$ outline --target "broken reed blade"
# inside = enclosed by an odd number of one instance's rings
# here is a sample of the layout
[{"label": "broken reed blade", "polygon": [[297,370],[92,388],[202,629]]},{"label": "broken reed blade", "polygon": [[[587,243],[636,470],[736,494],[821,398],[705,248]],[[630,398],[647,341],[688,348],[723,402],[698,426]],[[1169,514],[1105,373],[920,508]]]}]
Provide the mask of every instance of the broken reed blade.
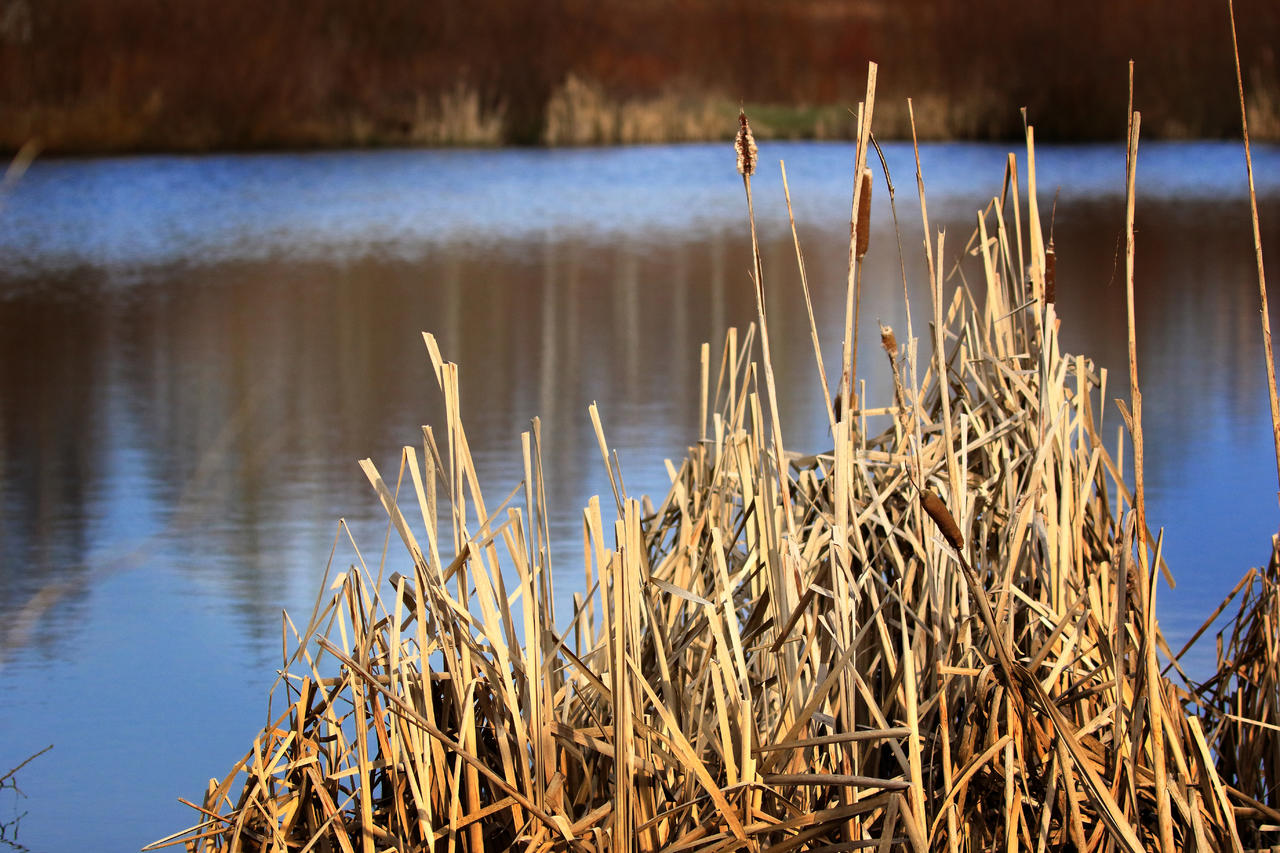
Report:
[{"label": "broken reed blade", "polygon": [[1056,254],[1052,237],[1051,235],[1045,253],[1045,301],[1048,303],[1056,303]]}]

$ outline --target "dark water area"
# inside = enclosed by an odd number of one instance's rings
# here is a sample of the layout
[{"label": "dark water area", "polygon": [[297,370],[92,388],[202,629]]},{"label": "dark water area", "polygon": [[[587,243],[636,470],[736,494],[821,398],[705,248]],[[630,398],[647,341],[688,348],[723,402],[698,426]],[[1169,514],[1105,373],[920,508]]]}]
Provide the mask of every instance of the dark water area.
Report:
[{"label": "dark water area", "polygon": [[[0,791],[0,824],[23,812],[18,841],[35,851],[130,850],[197,821],[175,798],[200,799],[206,780],[224,775],[266,720],[266,695],[281,659],[282,609],[304,625],[331,554],[337,570],[362,558],[376,570],[388,531],[356,460],[368,456],[393,480],[402,444],[421,446],[421,425],[444,423],[421,332],[431,331],[461,371],[463,414],[488,501],[501,502],[523,477],[519,433],[541,417],[559,602],[581,588],[580,507],[609,488],[586,409],[596,400],[631,493],[665,492],[664,458],[678,460],[698,432],[699,345],[755,318],[743,189],[725,145],[562,151],[428,151],[66,160],[37,163],[0,203],[0,773],[51,742],[55,749],[21,771],[22,800]],[[1149,521],[1166,527],[1165,553],[1179,587],[1160,590],[1160,621],[1176,647],[1249,567],[1265,561],[1278,513],[1242,152],[1234,144],[1148,144],[1140,153],[1137,253],[1139,366],[1145,402]],[[763,145],[755,190],[785,441],[789,449],[821,452],[830,446],[776,161],[785,160],[828,371],[838,373],[853,152],[847,145]],[[1123,243],[1124,152],[1119,145],[1039,149],[1039,195],[1046,217],[1057,193],[1054,228],[1064,345],[1109,368],[1108,397],[1127,396]],[[932,225],[945,228],[948,266],[968,242],[977,210],[999,192],[1007,146],[944,145],[921,150]],[[887,194],[878,182],[866,276],[865,330],[880,318],[905,338],[906,316]],[[927,331],[920,219],[910,148],[889,147],[916,335]],[[1266,249],[1280,264],[1280,147],[1255,149]],[[876,334],[864,334],[860,363],[871,402],[891,397]],[[1111,405],[1102,424],[1112,443],[1122,419]],[[360,551],[337,537],[344,518]],[[387,571],[404,565],[393,539]]]}]

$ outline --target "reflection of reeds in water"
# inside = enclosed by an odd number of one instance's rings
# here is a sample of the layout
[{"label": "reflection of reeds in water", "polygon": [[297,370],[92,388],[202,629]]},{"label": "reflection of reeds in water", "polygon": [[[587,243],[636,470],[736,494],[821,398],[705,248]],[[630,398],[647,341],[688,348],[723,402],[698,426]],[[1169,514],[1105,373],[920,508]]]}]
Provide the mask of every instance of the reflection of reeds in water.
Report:
[{"label": "reflection of reeds in water", "polygon": [[[1276,723],[1272,657],[1232,657],[1199,701],[1213,709],[1202,719],[1182,709],[1183,693],[1154,666],[1164,643],[1154,617],[1154,572],[1164,564],[1123,476],[1124,460],[1101,442],[1096,408],[1105,398],[1106,372],[1060,350],[1055,306],[1024,294],[1022,252],[1028,252],[1032,294],[1045,293],[1046,255],[1032,188],[1027,233],[998,206],[979,217],[980,298],[965,283],[944,293],[942,239],[934,257],[932,348],[882,332],[896,391],[892,406],[833,410],[834,449],[814,455],[782,454],[751,355],[758,328],[730,336],[716,364],[703,349],[703,435],[679,465],[670,465],[671,489],[658,504],[629,495],[594,406],[591,416],[613,489],[610,513],[594,498],[583,513],[584,592],[560,624],[553,611],[540,426],[524,436],[524,506],[485,503],[460,415],[457,369],[425,338],[447,410],[443,431],[425,430],[423,455],[406,446],[394,487],[367,460],[363,466],[410,558],[387,579],[361,563],[338,575],[300,633],[269,724],[224,780],[208,785],[199,826],[167,841],[200,850],[855,850],[1233,850],[1280,816],[1273,808],[1274,736],[1248,717]],[[1232,647],[1274,651],[1278,593],[1266,586],[1249,607]],[[414,520],[402,513],[400,495],[412,492]],[[1029,178],[1034,189],[1033,135],[1028,131]],[[846,348],[844,400],[853,374]],[[891,416],[874,438],[868,422]]]}]

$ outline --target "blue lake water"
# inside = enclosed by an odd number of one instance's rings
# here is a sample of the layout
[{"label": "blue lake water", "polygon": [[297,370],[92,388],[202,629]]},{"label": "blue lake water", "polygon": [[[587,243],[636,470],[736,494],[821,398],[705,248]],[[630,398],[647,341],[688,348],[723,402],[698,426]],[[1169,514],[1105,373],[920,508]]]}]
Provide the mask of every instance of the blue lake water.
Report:
[{"label": "blue lake water", "polygon": [[[698,347],[755,318],[743,191],[727,145],[549,151],[413,151],[39,161],[0,201],[0,774],[51,742],[55,748],[19,773],[24,799],[0,790],[0,825],[20,817],[18,841],[34,851],[131,850],[196,821],[176,797],[199,800],[208,778],[225,774],[266,720],[266,693],[281,659],[281,610],[305,623],[343,517],[369,561],[376,563],[387,531],[356,460],[368,456],[393,477],[401,444],[420,444],[420,425],[443,420],[420,332],[432,331],[461,370],[464,417],[489,498],[500,501],[522,477],[519,433],[542,417],[559,596],[581,588],[580,507],[609,488],[586,411],[597,400],[631,493],[665,491],[664,458],[678,459],[697,432]],[[1231,143],[1145,144],[1139,154],[1138,261],[1139,360],[1146,413],[1149,521],[1167,527],[1165,552],[1179,587],[1160,591],[1160,619],[1174,644],[1187,637],[1247,568],[1265,561],[1280,511],[1265,389],[1242,150]],[[754,184],[785,433],[789,449],[829,448],[777,164],[784,158],[826,354],[839,356],[853,157],[845,144],[764,144]],[[1064,342],[1111,368],[1110,397],[1126,392],[1121,146],[1042,147],[1037,153],[1041,207],[1053,205]],[[933,145],[921,150],[932,224],[946,228],[953,259],[974,228],[976,210],[998,193],[1009,145]],[[904,328],[901,281],[884,183],[877,184],[864,316]],[[923,287],[919,209],[910,148],[886,146],[913,292]],[[1280,147],[1255,148],[1266,251],[1280,265]],[[870,376],[869,398],[887,400],[887,377]],[[338,549],[338,569],[357,558],[349,546]],[[1120,419],[1112,407],[1104,424],[1113,436]],[[879,342],[866,335],[868,365]]]}]

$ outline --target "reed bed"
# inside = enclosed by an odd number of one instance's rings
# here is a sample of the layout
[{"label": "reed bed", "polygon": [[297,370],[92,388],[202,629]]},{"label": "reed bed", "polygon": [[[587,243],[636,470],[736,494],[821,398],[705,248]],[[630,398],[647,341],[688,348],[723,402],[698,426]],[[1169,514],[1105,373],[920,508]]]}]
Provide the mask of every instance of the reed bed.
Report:
[{"label": "reed bed", "polygon": [[[539,422],[522,437],[526,477],[499,506],[483,497],[460,412],[458,369],[424,336],[447,414],[443,429],[424,428],[421,451],[405,446],[395,479],[361,463],[405,551],[394,574],[358,562],[332,578],[304,629],[285,619],[290,655],[272,693],[271,722],[222,781],[210,780],[196,826],[147,849],[182,843],[191,851],[716,851],[1241,850],[1275,840],[1274,778],[1280,771],[1275,654],[1280,598],[1276,569],[1249,577],[1247,605],[1224,652],[1222,672],[1199,693],[1161,673],[1160,658],[1179,674],[1154,617],[1162,544],[1145,526],[1135,489],[1125,482],[1125,429],[1103,440],[1107,371],[1061,349],[1035,186],[1034,131],[1028,127],[1025,166],[1011,154],[997,195],[976,217],[975,239],[954,258],[943,235],[925,242],[931,279],[928,334],[882,329],[883,359],[860,368],[891,373],[895,397],[874,407],[856,395],[848,345],[841,393],[831,396],[817,356],[834,447],[810,454],[785,451],[772,389],[763,276],[756,253],[758,323],[701,352],[701,431],[680,464],[668,463],[670,491],[653,500],[628,493],[596,408],[589,411],[612,490],[582,511],[583,586],[572,613],[555,613]],[[858,212],[874,102],[874,69],[860,124],[854,207]],[[738,150],[748,198],[756,154],[744,116]],[[859,227],[851,216],[850,300],[861,290]],[[920,174],[923,233],[930,234]]]}]

